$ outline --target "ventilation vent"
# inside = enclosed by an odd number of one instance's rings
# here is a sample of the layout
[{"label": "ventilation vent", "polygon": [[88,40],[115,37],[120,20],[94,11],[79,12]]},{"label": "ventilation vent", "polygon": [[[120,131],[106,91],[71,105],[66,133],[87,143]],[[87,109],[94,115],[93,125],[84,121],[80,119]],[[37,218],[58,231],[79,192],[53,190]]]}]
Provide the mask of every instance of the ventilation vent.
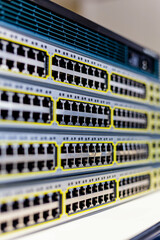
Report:
[{"label": "ventilation vent", "polygon": [[[124,44],[110,38],[109,38],[102,34],[92,30],[62,16],[56,14],[52,11],[46,9],[35,3],[31,1],[21,0],[0,0],[0,20],[16,25],[19,27],[25,28],[38,34],[40,34],[50,39],[54,39],[63,43],[64,44],[68,44],[77,48],[82,49],[86,51],[114,62],[120,63],[129,67],[128,60],[128,47]],[[159,76],[158,75],[157,69],[154,69],[154,72],[150,73],[155,76]],[[144,73],[140,67],[132,67]],[[154,67],[158,65],[156,59]]]},{"label": "ventilation vent", "polygon": [[64,43],[66,43],[78,48],[80,48],[108,59],[122,63],[125,63],[125,45],[118,42],[110,39],[100,34],[86,28],[74,22],[70,21],[63,17],[56,15],[52,12],[48,11],[34,3],[29,2],[22,0],[16,0],[8,1],[0,0],[3,11],[1,9],[1,19],[5,21],[9,22],[28,29],[37,33],[45,35],[47,37],[55,39]]}]

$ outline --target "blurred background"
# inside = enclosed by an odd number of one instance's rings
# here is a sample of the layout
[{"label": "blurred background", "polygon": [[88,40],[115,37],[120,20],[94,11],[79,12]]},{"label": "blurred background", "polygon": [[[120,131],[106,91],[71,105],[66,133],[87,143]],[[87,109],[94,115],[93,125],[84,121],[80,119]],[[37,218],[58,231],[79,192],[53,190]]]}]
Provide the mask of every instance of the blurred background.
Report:
[{"label": "blurred background", "polygon": [[160,21],[160,0],[51,0],[54,2],[59,4],[99,24],[127,38],[153,50],[160,53],[160,29],[159,25]]}]

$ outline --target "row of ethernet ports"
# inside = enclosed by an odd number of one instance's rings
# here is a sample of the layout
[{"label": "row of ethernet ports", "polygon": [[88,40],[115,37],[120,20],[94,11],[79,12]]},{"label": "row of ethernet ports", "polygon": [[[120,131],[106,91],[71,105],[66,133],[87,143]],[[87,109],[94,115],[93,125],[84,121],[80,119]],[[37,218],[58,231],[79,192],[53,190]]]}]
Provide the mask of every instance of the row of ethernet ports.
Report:
[{"label": "row of ethernet ports", "polygon": [[[53,121],[53,105],[54,103],[52,97],[44,95],[40,95],[25,93],[19,93],[14,91],[8,90],[0,90],[0,119],[3,120],[21,122],[33,123],[42,124],[51,124]],[[84,127],[101,128],[110,128],[112,120],[112,110],[110,106],[98,104],[90,103],[84,101],[80,101],[70,100],[60,98],[57,102],[55,112],[56,110],[56,119],[59,125]],[[113,117],[115,128],[143,129],[147,129],[148,117],[147,113],[142,113],[138,111],[134,111],[123,109],[115,108],[113,111],[114,115]]]},{"label": "row of ethernet ports", "polygon": [[[8,70],[17,73],[21,73],[35,77],[46,78],[50,75],[49,69],[52,69],[51,74],[54,80],[63,83],[65,83],[80,87],[84,87],[92,90],[96,90],[100,91],[105,92],[109,89],[109,83],[108,79],[110,78],[110,87],[112,92],[119,95],[126,96],[143,100],[147,98],[146,89],[146,84],[134,79],[127,77],[122,76],[116,73],[109,74],[106,70],[99,67],[89,65],[89,64],[80,61],[56,54],[52,57],[52,64],[49,60],[49,55],[46,50],[39,49],[35,47],[30,47],[30,46],[4,39],[0,39],[0,68],[3,70]],[[49,66],[51,63],[51,67]]]},{"label": "row of ethernet ports", "polygon": [[[130,177],[131,181],[127,186],[122,184],[124,180],[128,182],[129,177],[121,178],[118,183],[115,179],[105,181],[95,182],[88,184],[72,187],[70,187],[64,192],[60,190],[45,192],[41,192],[31,193],[27,195],[22,195],[11,198],[4,200],[0,204],[0,232],[1,234],[14,231],[14,230],[21,229],[31,226],[37,225],[41,223],[52,221],[60,218],[64,214],[71,216],[78,213],[82,213],[88,210],[93,210],[98,207],[102,207],[106,205],[116,203],[118,196],[120,199],[124,199],[128,197],[133,197],[140,193],[144,193],[151,188],[151,174],[147,174],[143,173],[138,175],[132,176]],[[138,181],[133,181],[131,180],[136,178]],[[65,207],[63,210],[63,203]],[[122,193],[125,191],[125,194]]]},{"label": "row of ethernet ports", "polygon": [[[19,142],[11,144],[3,143],[0,146],[0,172],[1,176],[5,176],[7,174],[27,174],[31,173],[33,174],[37,172],[39,173],[43,173],[47,171],[53,172],[58,165],[58,161],[63,170],[84,169],[96,167],[111,166],[116,159],[116,164],[127,163],[125,164],[137,162],[141,163],[144,162],[149,161],[149,143],[137,143],[133,142],[127,143],[119,143],[115,145],[110,142],[103,142],[97,143],[93,142],[71,143],[64,143],[60,146],[54,143],[49,143],[45,142],[39,143],[28,143],[30,142],[22,143],[17,143]],[[153,151],[150,152],[153,154]]]}]

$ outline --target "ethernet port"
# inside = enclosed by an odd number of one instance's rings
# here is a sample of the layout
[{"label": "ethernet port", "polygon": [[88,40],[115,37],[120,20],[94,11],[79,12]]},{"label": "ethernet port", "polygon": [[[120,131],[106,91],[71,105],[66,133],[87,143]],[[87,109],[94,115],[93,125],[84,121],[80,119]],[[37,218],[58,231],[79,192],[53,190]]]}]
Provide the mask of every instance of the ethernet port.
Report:
[{"label": "ethernet port", "polygon": [[44,75],[44,68],[40,67],[37,67],[37,72],[40,77],[43,77]]},{"label": "ethernet port", "polygon": [[70,121],[70,115],[64,115],[64,120],[66,125],[68,125],[68,124]]},{"label": "ethernet port", "polygon": [[45,149],[41,143],[40,146],[38,148],[38,154],[44,154],[45,153]]},{"label": "ethernet port", "polygon": [[87,79],[86,78],[82,78],[82,85],[85,87],[87,83]]},{"label": "ethernet port", "polygon": [[35,166],[35,162],[28,162],[28,168],[30,172],[32,172]]},{"label": "ethernet port", "polygon": [[76,152],[77,153],[81,153],[81,147],[78,143],[75,148]]},{"label": "ethernet port", "polygon": [[0,212],[7,212],[7,210],[8,208],[6,203],[4,203],[1,205]]},{"label": "ethernet port", "polygon": [[30,206],[30,202],[28,198],[26,198],[23,203],[23,207],[26,208]]},{"label": "ethernet port", "polygon": [[44,211],[43,213],[43,217],[45,221],[46,221],[49,215],[49,211]]},{"label": "ethernet port", "polygon": [[58,75],[58,71],[53,70],[55,71],[53,71],[52,69],[52,75],[55,81],[56,79],[57,81]]},{"label": "ethernet port", "polygon": [[48,194],[45,194],[43,197],[43,203],[45,204],[50,202],[50,199]]},{"label": "ethernet port", "polygon": [[71,110],[71,106],[69,102],[67,100],[64,104],[64,109],[67,110]]},{"label": "ethernet port", "polygon": [[35,59],[35,54],[32,48],[31,47],[27,53],[28,53],[28,58]]},{"label": "ethernet port", "polygon": [[8,110],[1,110],[1,117],[2,119],[6,119],[8,116]]},{"label": "ethernet port", "polygon": [[[61,153],[67,153],[67,148],[65,144],[61,147]],[[72,145],[71,144],[71,146],[72,146]]]},{"label": "ethernet port", "polygon": [[50,98],[44,97],[44,98],[42,102],[43,107],[49,107],[50,105]]},{"label": "ethernet port", "polygon": [[6,165],[6,169],[7,173],[11,173],[13,169],[13,164],[11,163],[7,163]]},{"label": "ethernet port", "polygon": [[[27,69],[30,75],[31,74],[32,75],[33,74],[35,70],[35,66],[28,64],[27,67]],[[38,73],[38,69],[37,67],[37,71]]]},{"label": "ethernet port", "polygon": [[54,148],[52,144],[49,144],[47,148],[47,153],[49,154],[53,154],[54,152]]},{"label": "ethernet port", "polygon": [[39,170],[42,171],[43,167],[44,169],[45,162],[43,161],[38,161],[38,164],[37,165]]},{"label": "ethernet port", "polygon": [[90,194],[92,191],[91,185],[90,187],[89,184],[86,188],[86,194]]},{"label": "ethernet port", "polygon": [[78,208],[78,203],[76,202],[77,203],[73,203],[72,206],[73,211],[76,212]]},{"label": "ethernet port", "polygon": [[58,66],[58,60],[56,56],[55,55],[52,59],[52,65]]},{"label": "ethernet port", "polygon": [[44,123],[49,123],[50,121],[50,114],[46,113],[42,113],[42,119]]},{"label": "ethernet port", "polygon": [[72,144],[69,144],[68,151],[70,153],[74,153],[74,148]]},{"label": "ethernet port", "polygon": [[103,200],[103,195],[102,195],[98,197],[98,200],[99,204],[102,204]]},{"label": "ethernet port", "polygon": [[6,150],[6,154],[9,155],[13,155],[13,147],[10,145],[9,145]]},{"label": "ethernet port", "polygon": [[39,51],[39,53],[37,55],[37,60],[43,62],[45,61],[45,52]]},{"label": "ethernet port", "polygon": [[92,202],[91,198],[86,200],[86,205],[88,209],[90,207]]},{"label": "ethernet port", "polygon": [[79,85],[80,83],[80,77],[76,76],[75,77],[75,81],[76,85]]},{"label": "ethernet port", "polygon": [[24,121],[27,121],[30,117],[30,112],[28,112],[24,111],[23,114]]},{"label": "ethernet port", "polygon": [[86,166],[88,163],[88,158],[82,158],[82,162],[83,166]]},{"label": "ethernet port", "polygon": [[85,188],[84,187],[80,187],[79,192],[79,194],[80,196],[85,195]]},{"label": "ethernet port", "polygon": [[89,87],[92,88],[93,86],[93,80],[88,80]]},{"label": "ethernet port", "polygon": [[6,231],[7,226],[7,222],[2,222],[1,225],[1,231],[4,232]]},{"label": "ethernet port", "polygon": [[76,158],[75,160],[75,164],[78,168],[81,164],[81,158]]},{"label": "ethernet port", "polygon": [[26,216],[26,218],[25,216],[23,220],[24,224],[25,225],[27,226],[29,222],[29,216]]},{"label": "ethernet port", "polygon": [[77,110],[77,106],[76,102],[73,102],[72,107],[72,111],[77,111],[78,109]]},{"label": "ethernet port", "polygon": [[35,96],[33,100],[33,104],[37,106],[40,106],[40,101],[38,97],[39,96]]},{"label": "ethernet port", "polygon": [[84,104],[82,103],[80,103],[79,107],[79,111],[82,112],[84,112]]},{"label": "ethernet port", "polygon": [[98,191],[98,187],[95,183],[92,188],[92,191],[93,193]]},{"label": "ethernet port", "polygon": [[19,202],[18,201],[14,201],[12,207],[13,210],[15,210],[19,209]]},{"label": "ethernet port", "polygon": [[34,155],[35,153],[35,147],[34,149],[33,145],[30,145],[28,149],[28,154],[30,155]]},{"label": "ethernet port", "polygon": [[19,118],[19,113],[21,112],[17,111],[13,111],[12,114],[13,119],[16,120]]},{"label": "ethernet port", "polygon": [[61,159],[61,165],[64,169],[67,165],[67,163],[66,159]]},{"label": "ethernet port", "polygon": [[23,48],[24,47],[20,45],[17,51],[17,54],[21,56],[25,56],[25,52]]},{"label": "ethernet port", "polygon": [[9,100],[7,92],[3,91],[1,95],[1,100],[4,101],[8,101]]},{"label": "ethernet port", "polygon": [[17,171],[21,173],[24,169],[24,163],[17,163],[17,168],[19,170]]},{"label": "ethernet port", "polygon": [[25,64],[21,62],[17,62],[17,68],[18,68],[21,73],[24,69]]},{"label": "ethernet port", "polygon": [[89,157],[89,164],[92,166],[94,163],[94,158],[93,157]]},{"label": "ethernet port", "polygon": [[78,191],[75,187],[72,192],[72,196],[74,197],[78,197]]},{"label": "ethernet port", "polygon": [[34,221],[37,223],[40,217],[39,215],[41,214],[38,213],[36,214],[34,214],[33,217]]},{"label": "ethernet port", "polygon": [[49,170],[53,170],[53,160],[47,160],[47,164],[46,162],[47,167]]},{"label": "ethernet port", "polygon": [[69,204],[70,205],[66,205],[66,213],[69,213],[71,210],[71,205]]},{"label": "ethernet port", "polygon": [[73,159],[68,159],[68,164],[70,168],[72,168],[74,164],[74,159],[72,158]]},{"label": "ethernet port", "polygon": [[95,207],[97,205],[98,201],[97,197],[95,197],[92,199],[92,203]]},{"label": "ethernet port", "polygon": [[40,118],[40,113],[34,112],[33,115],[34,122],[38,122]]},{"label": "ethernet port", "polygon": [[86,112],[91,113],[91,108],[89,104],[87,104],[86,108]]},{"label": "ethernet port", "polygon": [[9,69],[12,69],[14,65],[14,62],[11,60],[7,60],[6,62],[6,66],[7,65]]},{"label": "ethernet port", "polygon": [[20,99],[17,93],[16,92],[13,96],[12,100],[14,101],[12,102],[19,103],[20,101]]},{"label": "ethernet port", "polygon": [[7,46],[6,47],[6,51],[10,53],[14,53],[14,49],[13,44],[12,42],[8,42]]},{"label": "ethernet port", "polygon": [[98,186],[98,190],[101,191],[105,190],[104,189],[103,184],[101,182]]},{"label": "ethernet port", "polygon": [[88,152],[88,147],[85,143],[84,145],[83,143],[82,150],[84,153]]},{"label": "ethernet port", "polygon": [[31,100],[28,95],[25,95],[23,99],[23,103],[26,104],[28,104],[29,105],[31,101]]},{"label": "ethernet port", "polygon": [[85,205],[85,201],[83,200],[79,202],[79,207],[82,211],[84,209]]}]

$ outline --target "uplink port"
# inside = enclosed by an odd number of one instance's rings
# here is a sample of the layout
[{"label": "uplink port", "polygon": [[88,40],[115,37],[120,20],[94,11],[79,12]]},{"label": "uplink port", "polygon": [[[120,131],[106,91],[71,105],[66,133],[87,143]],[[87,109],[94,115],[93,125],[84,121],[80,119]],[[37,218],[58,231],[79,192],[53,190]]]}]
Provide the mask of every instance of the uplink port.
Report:
[{"label": "uplink port", "polygon": [[113,111],[113,123],[115,128],[124,129],[134,129],[138,130],[143,129],[147,129],[148,123],[148,114],[142,111],[130,110],[116,107]]},{"label": "uplink port", "polygon": [[11,144],[3,143],[0,147],[0,167],[0,175],[12,174],[31,173],[32,171],[42,173],[46,171],[54,171],[57,165],[57,148],[55,144],[53,143],[46,143],[44,142],[39,144],[37,143],[21,143]]},{"label": "uplink port", "polygon": [[102,91],[105,92],[108,88],[108,74],[106,70],[102,69],[99,68],[95,66],[91,66],[85,63],[80,62],[74,59],[67,58],[56,54],[52,57],[52,76],[54,80],[59,82],[71,84],[75,86],[88,88],[94,90]]},{"label": "uplink port", "polygon": [[142,83],[137,80],[131,79],[132,78],[122,76],[116,73],[112,73],[111,76],[111,82],[110,80],[111,87],[111,91],[115,94],[124,95],[124,96],[136,98],[144,100],[145,98],[146,100],[146,87],[145,83]]},{"label": "uplink port", "polygon": [[127,142],[121,142],[116,145],[116,159],[117,163],[125,163],[132,162],[132,163],[136,161],[146,161],[148,159],[149,155],[149,144],[147,143],[143,143]]},{"label": "uplink port", "polygon": [[139,193],[142,193],[150,189],[150,174],[142,174],[144,175],[139,175],[123,178],[120,179],[119,184],[119,198],[122,199],[126,198],[127,197],[131,197]]},{"label": "uplink port", "polygon": [[87,143],[82,142],[76,143],[78,142],[69,143],[65,142],[61,147],[61,166],[65,169],[67,170],[79,168],[85,168],[99,166],[112,165],[114,160],[113,157],[113,144],[108,142],[102,142],[104,143],[99,142],[95,143],[85,142]]},{"label": "uplink port", "polygon": [[[63,99],[59,99],[57,103],[57,111],[56,109],[57,120],[59,124],[60,125],[75,126],[84,127],[105,128],[109,128],[111,123],[111,111],[109,106],[96,104],[84,102],[80,102],[71,100]],[[93,109],[94,105],[97,109],[97,113],[93,112]],[[64,105],[67,104],[67,108],[66,105]],[[82,107],[83,104],[83,109]],[[77,115],[78,112],[78,117]]]},{"label": "uplink port", "polygon": [[[15,230],[24,228],[29,226],[33,226],[37,224],[38,223],[42,223],[55,220],[60,218],[62,211],[62,195],[60,191],[56,189],[56,192],[52,191],[48,192],[37,192],[30,194],[30,196],[26,198],[25,196],[16,196],[16,200],[15,202],[14,198],[7,202],[0,204],[1,211],[0,220],[0,233],[10,232]],[[43,202],[42,199],[46,199]],[[5,209],[5,211],[2,210]]]},{"label": "uplink port", "polygon": [[[46,51],[42,50],[36,49],[32,47],[25,46],[24,44],[15,43],[9,40],[0,40],[1,47],[0,50],[0,55],[2,56],[2,60],[0,66],[1,69],[10,70],[13,72],[18,73],[29,74],[33,76],[39,77],[46,78],[48,74],[48,56]],[[20,63],[19,61],[20,58]]]},{"label": "uplink port", "polygon": [[[5,102],[4,107],[2,103],[0,115],[0,119],[19,122],[33,123],[40,124],[50,124],[53,120],[53,113],[52,115],[53,109],[52,111],[53,105],[53,101],[50,97],[42,96],[38,96],[33,94],[23,93],[19,93],[12,91],[4,91],[4,90],[0,92],[0,96],[1,102]],[[28,111],[24,110],[26,109],[26,103],[28,106]]]},{"label": "uplink port", "polygon": [[[116,200],[116,193],[117,185],[115,180],[112,180],[108,181],[104,181],[96,183],[88,184],[75,187],[71,188],[69,188],[66,194],[66,198],[65,202],[66,208],[66,213],[69,215],[82,212],[86,210],[91,209],[90,210],[96,207],[102,206],[113,202]],[[107,183],[107,188],[106,186]]]}]

